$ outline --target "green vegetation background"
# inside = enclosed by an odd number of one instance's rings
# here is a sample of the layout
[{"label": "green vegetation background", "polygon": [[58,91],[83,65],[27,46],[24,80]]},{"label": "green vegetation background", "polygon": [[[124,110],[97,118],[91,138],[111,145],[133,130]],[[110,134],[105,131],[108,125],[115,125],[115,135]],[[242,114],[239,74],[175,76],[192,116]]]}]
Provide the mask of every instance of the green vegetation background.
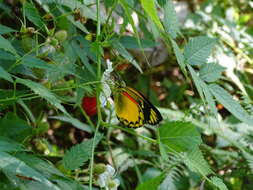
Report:
[{"label": "green vegetation background", "polygon": [[[253,149],[252,145],[253,109],[252,67],[253,27],[252,19],[253,2],[245,0],[238,1],[218,0],[173,1],[169,0],[42,0],[0,0],[0,190],[17,190],[38,189],[49,190],[114,189],[161,190],[214,189],[249,190],[253,189]],[[164,120],[156,127],[148,126],[137,129],[129,129],[119,124],[115,116],[113,106],[109,104],[103,106],[99,101],[95,113],[90,111],[103,91],[100,80],[106,68],[106,59],[112,61],[114,69],[128,85],[143,93],[162,113]],[[116,170],[109,172],[104,180],[105,185],[100,185],[107,163]]]}]

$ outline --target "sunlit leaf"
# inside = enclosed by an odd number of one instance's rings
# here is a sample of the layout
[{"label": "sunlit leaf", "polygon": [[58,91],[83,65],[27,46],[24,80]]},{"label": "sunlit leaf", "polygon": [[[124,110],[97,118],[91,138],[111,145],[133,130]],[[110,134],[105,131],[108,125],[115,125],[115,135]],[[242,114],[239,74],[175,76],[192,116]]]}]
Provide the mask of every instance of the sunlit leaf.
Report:
[{"label": "sunlit leaf", "polygon": [[210,55],[212,51],[212,50],[216,43],[216,39],[214,39],[204,36],[199,36],[201,37],[196,37],[191,39],[186,45],[184,50],[184,54],[185,60],[188,64],[193,65],[199,65],[203,64],[207,62],[207,59]]},{"label": "sunlit leaf", "polygon": [[208,64],[203,64],[201,68],[200,69],[200,75],[199,77],[203,80],[207,82],[213,82],[217,80],[221,77],[221,73],[226,70],[225,69],[225,68],[216,63],[206,63]]},{"label": "sunlit leaf", "polygon": [[159,127],[160,139],[161,142],[169,147],[174,150],[180,152],[189,150],[196,146],[198,146],[202,141],[199,133],[196,128],[192,123],[188,122],[177,121],[175,122],[167,122]]},{"label": "sunlit leaf", "polygon": [[253,126],[253,117],[250,116],[243,108],[239,103],[238,101],[234,100],[232,96],[226,91],[223,88],[216,84],[210,84],[212,85],[208,85],[212,93],[218,102],[219,102],[230,112],[238,119],[250,125],[251,126]]}]

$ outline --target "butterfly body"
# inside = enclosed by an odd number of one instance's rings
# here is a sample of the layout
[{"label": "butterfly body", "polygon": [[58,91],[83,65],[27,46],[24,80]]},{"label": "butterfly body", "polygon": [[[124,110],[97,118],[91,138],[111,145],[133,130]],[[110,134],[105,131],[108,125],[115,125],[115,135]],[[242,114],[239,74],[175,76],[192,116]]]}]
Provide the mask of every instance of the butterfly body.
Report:
[{"label": "butterfly body", "polygon": [[126,87],[118,87],[113,91],[113,95],[115,104],[116,113],[117,117],[122,124],[128,127],[130,127],[137,128],[142,126],[145,124],[155,125],[159,123],[162,119],[162,117],[160,113],[141,93],[130,87],[124,86]]}]

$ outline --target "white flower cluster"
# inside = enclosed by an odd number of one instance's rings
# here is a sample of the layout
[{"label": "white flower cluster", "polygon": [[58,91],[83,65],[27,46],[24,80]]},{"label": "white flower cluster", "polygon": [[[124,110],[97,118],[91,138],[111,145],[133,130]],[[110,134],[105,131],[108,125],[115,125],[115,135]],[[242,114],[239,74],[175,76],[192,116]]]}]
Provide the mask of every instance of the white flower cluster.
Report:
[{"label": "white flower cluster", "polygon": [[113,178],[115,174],[115,170],[111,165],[107,164],[106,167],[105,171],[103,173],[99,174],[97,182],[98,184],[101,188],[105,188],[107,190],[117,190],[118,186],[120,185],[120,181],[117,179],[113,179]]}]

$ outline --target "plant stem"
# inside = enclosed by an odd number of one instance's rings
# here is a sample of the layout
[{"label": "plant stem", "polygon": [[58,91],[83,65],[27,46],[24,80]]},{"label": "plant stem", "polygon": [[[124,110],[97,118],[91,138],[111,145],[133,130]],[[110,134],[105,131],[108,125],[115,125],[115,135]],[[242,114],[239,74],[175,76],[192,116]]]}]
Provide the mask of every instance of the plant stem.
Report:
[{"label": "plant stem", "polygon": [[[97,85],[96,94],[97,102],[98,118],[98,122],[96,127],[92,144],[92,149],[90,162],[90,166],[89,185],[89,189],[92,190],[93,172],[94,159],[95,143],[96,137],[99,129],[100,123],[102,120],[100,105],[99,97],[100,95],[100,84]],[[98,44],[97,49],[97,81],[100,81],[101,75],[101,63],[100,44],[100,32],[101,28],[100,15],[100,1],[98,0],[96,0],[96,5],[97,19],[97,23],[96,40],[95,44],[96,42]]]}]

